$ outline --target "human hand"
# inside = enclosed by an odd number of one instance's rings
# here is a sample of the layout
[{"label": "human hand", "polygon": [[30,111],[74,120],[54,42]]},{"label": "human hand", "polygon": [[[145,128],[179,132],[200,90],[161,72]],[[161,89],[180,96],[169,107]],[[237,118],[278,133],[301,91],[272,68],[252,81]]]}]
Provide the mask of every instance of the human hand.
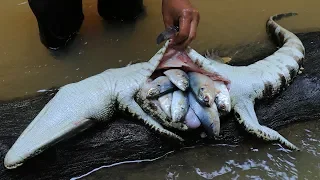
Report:
[{"label": "human hand", "polygon": [[184,49],[196,38],[197,28],[198,24],[200,20],[200,15],[197,9],[192,6],[189,0],[163,0],[162,3],[162,9],[163,19],[165,27],[166,28],[174,26],[174,25],[179,27],[179,32],[174,38],[173,36],[172,43],[169,45],[175,48],[180,50]]}]

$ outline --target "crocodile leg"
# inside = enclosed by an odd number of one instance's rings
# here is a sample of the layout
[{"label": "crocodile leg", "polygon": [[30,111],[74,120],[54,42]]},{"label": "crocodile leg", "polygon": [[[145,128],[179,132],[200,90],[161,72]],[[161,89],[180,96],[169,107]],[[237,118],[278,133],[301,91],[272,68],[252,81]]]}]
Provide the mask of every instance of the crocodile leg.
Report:
[{"label": "crocodile leg", "polygon": [[283,144],[290,148],[291,149],[298,150],[300,149],[290,142],[276,131],[268,127],[260,125],[257,118],[254,108],[254,103],[250,100],[245,100],[241,99],[235,103],[234,108],[235,117],[236,117],[239,123],[244,125],[246,129],[246,131],[260,138],[262,138],[267,141],[278,141]]},{"label": "crocodile leg", "polygon": [[147,94],[148,90],[147,88],[142,88],[135,97],[136,102],[140,105],[143,110],[144,111],[149,114],[155,119],[159,121],[165,126],[171,128],[175,128],[183,131],[188,130],[188,127],[184,124],[180,122],[172,122],[172,120],[162,109],[158,101],[156,100],[152,100],[147,98]]},{"label": "crocodile leg", "polygon": [[150,116],[144,112],[137,102],[136,102],[129,99],[125,101],[130,101],[131,103],[127,105],[120,105],[120,110],[126,110],[131,114],[141,120],[147,125],[149,126],[157,132],[158,132],[169,137],[175,138],[181,141],[184,141],[184,139],[172,132],[163,128],[163,126],[156,121]]}]

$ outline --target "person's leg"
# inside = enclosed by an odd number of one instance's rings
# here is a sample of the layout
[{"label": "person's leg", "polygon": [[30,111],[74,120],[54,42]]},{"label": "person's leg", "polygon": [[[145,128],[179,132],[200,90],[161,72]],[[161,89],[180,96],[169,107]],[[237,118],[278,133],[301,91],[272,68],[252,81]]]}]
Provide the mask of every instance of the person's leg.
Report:
[{"label": "person's leg", "polygon": [[37,20],[38,24],[41,42],[49,49],[58,49],[66,46],[67,42],[73,38],[79,30],[83,21],[84,17],[82,10],[82,0],[29,0],[29,5],[33,12]]},{"label": "person's leg", "polygon": [[107,20],[133,20],[135,19],[143,12],[144,8],[143,4],[143,0],[98,0],[98,11],[101,17],[102,17]]}]

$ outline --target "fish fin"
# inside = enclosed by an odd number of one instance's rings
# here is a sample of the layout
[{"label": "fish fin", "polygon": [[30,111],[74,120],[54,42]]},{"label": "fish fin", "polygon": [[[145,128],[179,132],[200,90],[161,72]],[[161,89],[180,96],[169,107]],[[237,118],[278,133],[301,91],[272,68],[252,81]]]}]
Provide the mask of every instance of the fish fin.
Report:
[{"label": "fish fin", "polygon": [[257,118],[254,108],[254,105],[252,101],[248,100],[243,100],[235,104],[234,109],[235,116],[237,120],[239,123],[244,125],[247,132],[248,132],[257,136],[258,137],[268,141],[279,141],[280,143],[285,145],[291,149],[295,150],[299,150],[300,149],[290,142],[276,131],[268,127],[260,125]]}]

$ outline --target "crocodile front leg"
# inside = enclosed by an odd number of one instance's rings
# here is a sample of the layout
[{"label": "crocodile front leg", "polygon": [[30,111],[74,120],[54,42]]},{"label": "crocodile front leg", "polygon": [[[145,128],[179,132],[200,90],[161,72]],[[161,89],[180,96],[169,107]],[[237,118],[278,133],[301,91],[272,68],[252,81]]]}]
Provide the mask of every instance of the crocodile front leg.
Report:
[{"label": "crocodile front leg", "polygon": [[175,128],[183,131],[188,130],[188,127],[186,125],[186,124],[178,122],[172,122],[172,119],[164,112],[160,106],[158,101],[156,100],[152,100],[147,98],[148,86],[145,86],[141,88],[135,97],[136,100],[143,110],[155,119],[157,120],[163,125],[170,128]]},{"label": "crocodile front leg", "polygon": [[[152,118],[158,118],[158,116],[152,116],[152,112],[151,114],[147,114],[146,111],[143,110],[143,107],[135,101],[132,101],[132,99],[124,99],[124,101],[128,102],[132,102],[130,103],[121,103],[120,101],[120,107],[119,107],[121,111],[127,111],[134,117],[138,118],[138,119],[143,121],[144,123],[145,124],[153,129],[157,132],[168,137],[174,138],[180,140],[180,141],[184,141],[184,139],[176,134],[166,129],[164,129],[162,125],[154,119]],[[166,121],[163,121],[162,124],[169,126],[169,122],[167,125]]]}]

